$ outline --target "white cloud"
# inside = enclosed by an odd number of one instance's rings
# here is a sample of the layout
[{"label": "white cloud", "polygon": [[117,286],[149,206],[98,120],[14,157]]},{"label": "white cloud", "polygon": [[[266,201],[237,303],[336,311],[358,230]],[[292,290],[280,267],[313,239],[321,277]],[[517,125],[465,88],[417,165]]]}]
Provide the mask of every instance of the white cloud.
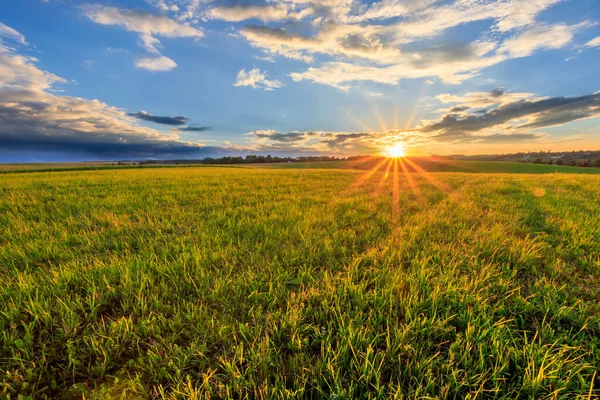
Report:
[{"label": "white cloud", "polygon": [[457,104],[463,107],[474,108],[484,108],[496,105],[500,105],[522,100],[526,99],[531,100],[539,100],[540,98],[535,96],[531,93],[523,92],[506,92],[505,90],[497,88],[490,92],[470,92],[464,95],[439,94],[435,98],[441,102],[447,104]]},{"label": "white cloud", "polygon": [[177,67],[177,64],[171,59],[167,57],[163,56],[157,57],[141,58],[136,61],[135,66],[138,68],[145,69],[154,72],[160,72],[169,71]]},{"label": "white cloud", "polygon": [[512,57],[526,57],[541,49],[558,49],[562,48],[571,42],[575,32],[578,27],[561,24],[552,26],[538,26],[525,31],[515,37],[505,41],[499,51],[505,52]]},{"label": "white cloud", "polygon": [[[289,75],[296,81],[307,80],[347,90],[357,81],[370,81],[393,84],[407,78],[438,78],[446,83],[458,83],[480,74],[483,69],[511,58],[527,56],[541,50],[562,48],[571,42],[576,31],[590,25],[585,23],[571,26],[560,24],[552,26],[536,23],[537,16],[563,0],[458,0],[447,2],[432,0],[381,0],[370,4],[357,0],[280,0],[257,6],[218,7],[208,11],[210,15],[232,21],[239,21],[250,18],[262,19],[268,24],[243,26],[238,34],[270,58],[279,56],[315,65],[304,71],[294,71]],[[483,32],[481,38],[470,43],[439,42],[432,44],[432,39],[451,28],[479,21],[489,21],[488,30]],[[311,23],[298,30],[294,24],[281,25],[276,22],[288,19],[301,19]],[[515,32],[516,36],[503,41],[507,34]]]},{"label": "white cloud", "polygon": [[459,83],[478,74],[482,69],[498,63],[506,59],[505,55],[490,53],[490,44],[476,43],[460,48],[434,48],[423,51],[423,57],[399,58],[395,64],[386,66],[372,65],[365,65],[347,62],[328,62],[317,68],[312,67],[303,72],[289,74],[296,81],[309,80],[314,82],[332,86],[342,90],[349,90],[352,82],[367,81],[389,84],[396,84],[402,79],[438,77],[446,83],[455,84]]},{"label": "white cloud", "polygon": [[[84,15],[97,24],[120,26],[128,31],[138,33],[140,37],[139,46],[157,57],[139,59],[135,62],[136,67],[154,71],[168,71],[178,67],[174,61],[162,55],[159,50],[162,46],[156,36],[171,38],[191,38],[198,40],[204,36],[204,32],[200,29],[185,23],[179,23],[165,16],[155,15],[141,11],[128,10],[98,5],[88,5],[82,7]],[[159,0],[156,4],[162,11],[178,9],[176,5],[171,5]]]},{"label": "white cloud", "polygon": [[585,44],[585,47],[600,47],[600,36],[597,37],[589,41]]},{"label": "white cloud", "polygon": [[202,30],[186,24],[179,23],[167,17],[155,15],[141,11],[128,10],[98,5],[90,5],[82,7],[84,15],[96,23],[104,25],[114,25],[122,27],[129,31],[144,34],[161,36],[171,38],[193,38],[197,39],[201,38],[205,35]]},{"label": "white cloud", "polygon": [[23,45],[27,45],[27,43],[24,36],[16,30],[0,22],[0,37],[3,37],[11,39]]},{"label": "white cloud", "polygon": [[290,19],[301,19],[308,14],[304,12],[300,13],[294,13],[285,4],[279,4],[275,5],[238,5],[227,7],[217,7],[213,8],[208,12],[208,16],[215,19],[221,19],[226,21],[235,22],[251,19],[258,19],[264,21],[276,21]]},{"label": "white cloud", "polygon": [[27,91],[41,91],[49,89],[54,83],[66,83],[66,80],[56,75],[39,69],[34,64],[38,60],[34,58],[16,54],[10,48],[3,46],[0,42],[0,90],[5,89]]},{"label": "white cloud", "polygon": [[234,86],[248,86],[257,89],[263,89],[269,91],[283,86],[282,82],[275,80],[270,80],[266,78],[265,74],[258,69],[255,68],[247,72],[244,68],[238,73],[237,80]]}]

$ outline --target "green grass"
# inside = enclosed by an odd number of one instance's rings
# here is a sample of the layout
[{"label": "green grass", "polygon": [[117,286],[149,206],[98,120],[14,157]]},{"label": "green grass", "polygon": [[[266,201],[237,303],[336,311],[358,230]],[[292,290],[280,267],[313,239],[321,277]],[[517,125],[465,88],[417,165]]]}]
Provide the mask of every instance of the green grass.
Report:
[{"label": "green grass", "polygon": [[568,174],[475,174],[455,173],[413,174],[397,177],[349,169],[145,168],[117,170],[0,175],[0,371],[0,398],[110,399],[115,398],[454,398],[597,398],[600,394],[600,243],[600,176]]},{"label": "green grass", "polygon": [[[600,168],[588,168],[565,166],[510,162],[475,161],[459,160],[448,160],[429,158],[412,158],[413,162],[420,166],[428,172],[453,172],[476,173],[500,173],[523,174],[571,173],[583,174],[600,174]],[[368,170],[374,169],[379,165],[378,169],[382,171],[386,168],[386,164],[380,165],[383,159],[379,158],[372,158],[359,161],[338,161],[316,162],[288,163],[266,164],[256,164],[257,167],[265,168],[288,169],[345,169]],[[416,172],[411,166],[407,164],[408,172]]]}]

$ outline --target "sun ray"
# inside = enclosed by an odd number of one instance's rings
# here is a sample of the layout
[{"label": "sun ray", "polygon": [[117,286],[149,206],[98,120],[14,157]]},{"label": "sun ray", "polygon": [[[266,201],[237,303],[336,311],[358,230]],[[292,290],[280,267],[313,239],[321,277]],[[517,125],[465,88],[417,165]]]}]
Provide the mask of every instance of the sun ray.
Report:
[{"label": "sun ray", "polygon": [[374,104],[372,108],[373,114],[379,126],[381,132],[388,132],[388,129],[384,119],[382,118],[381,114],[375,105]]},{"label": "sun ray", "polygon": [[420,100],[427,94],[430,84],[424,83],[423,86],[420,91],[416,101],[414,102],[414,106],[413,110],[406,123],[404,127],[404,130],[409,130],[412,125],[419,110],[419,104]]},{"label": "sun ray", "polygon": [[405,162],[405,158],[400,158],[399,161],[405,177],[409,185],[411,190],[415,196],[416,198],[421,199],[422,197],[421,189],[419,188],[410,172],[409,172]]},{"label": "sun ray", "polygon": [[412,168],[419,173],[433,185],[441,191],[447,194],[452,193],[453,189],[448,185],[435,179],[430,172],[427,171],[413,161],[408,158],[405,158],[406,163]]},{"label": "sun ray", "polygon": [[377,188],[375,194],[378,197],[383,189],[383,188],[389,177],[390,171],[393,164],[393,159],[389,158],[387,161],[386,167],[384,172],[381,177]]},{"label": "sun ray", "polygon": [[377,132],[371,128],[368,123],[367,125],[366,121],[361,118],[357,115],[353,113],[351,113],[347,116],[351,119],[365,132]]},{"label": "sun ray", "polygon": [[[372,156],[365,156],[359,158],[355,160],[347,161],[348,166],[353,167],[358,167],[368,163],[373,160],[378,159],[378,157]],[[362,168],[358,168],[356,169],[360,169]]]},{"label": "sun ray", "polygon": [[392,212],[392,216],[395,221],[400,215],[400,195],[399,176],[398,159],[394,157],[393,162],[394,166],[393,177],[393,181]]},{"label": "sun ray", "polygon": [[383,159],[382,161],[377,164],[371,169],[366,172],[367,173],[362,174],[359,178],[348,190],[355,190],[359,188],[369,180],[376,172],[380,170],[387,160],[388,159]]}]

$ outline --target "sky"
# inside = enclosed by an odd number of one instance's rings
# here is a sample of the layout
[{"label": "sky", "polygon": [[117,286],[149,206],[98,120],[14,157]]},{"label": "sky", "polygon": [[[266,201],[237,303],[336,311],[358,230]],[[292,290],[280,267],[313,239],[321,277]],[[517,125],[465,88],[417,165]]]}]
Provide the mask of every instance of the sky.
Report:
[{"label": "sky", "polygon": [[43,162],[109,160],[184,159],[253,154],[291,156],[384,154],[389,147],[403,145],[409,155],[493,154],[510,152],[600,150],[600,2],[596,0],[111,0],[85,2],[73,0],[4,0],[0,17],[0,162]]}]

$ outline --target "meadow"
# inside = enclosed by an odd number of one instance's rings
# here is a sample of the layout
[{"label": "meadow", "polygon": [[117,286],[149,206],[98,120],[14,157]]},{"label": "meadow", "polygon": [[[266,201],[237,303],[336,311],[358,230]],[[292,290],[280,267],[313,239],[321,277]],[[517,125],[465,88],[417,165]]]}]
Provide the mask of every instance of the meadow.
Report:
[{"label": "meadow", "polygon": [[393,162],[363,167],[346,163],[336,168],[294,168],[294,164],[244,168],[168,168],[14,173],[0,175],[0,399],[71,399],[330,398],[465,399],[484,398],[588,399],[600,397],[600,176],[598,170],[552,171],[550,166],[507,165],[513,172],[488,164],[456,173]]}]

